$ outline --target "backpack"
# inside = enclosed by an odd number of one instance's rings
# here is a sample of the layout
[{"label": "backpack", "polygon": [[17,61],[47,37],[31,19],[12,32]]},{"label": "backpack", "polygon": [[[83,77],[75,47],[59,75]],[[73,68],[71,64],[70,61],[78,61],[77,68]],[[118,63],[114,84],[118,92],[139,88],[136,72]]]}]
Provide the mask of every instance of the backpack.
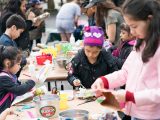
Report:
[{"label": "backpack", "polygon": [[84,25],[80,25],[74,30],[73,35],[75,39],[75,41],[80,40],[84,39],[83,38],[83,29]]}]

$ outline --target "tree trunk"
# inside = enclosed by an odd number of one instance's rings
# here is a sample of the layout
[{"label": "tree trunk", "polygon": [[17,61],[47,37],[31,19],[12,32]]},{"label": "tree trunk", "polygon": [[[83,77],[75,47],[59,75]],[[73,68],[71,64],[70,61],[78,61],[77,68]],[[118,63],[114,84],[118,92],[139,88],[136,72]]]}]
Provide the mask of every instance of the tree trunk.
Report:
[{"label": "tree trunk", "polygon": [[53,11],[55,8],[54,0],[48,0],[48,9],[49,11]]}]

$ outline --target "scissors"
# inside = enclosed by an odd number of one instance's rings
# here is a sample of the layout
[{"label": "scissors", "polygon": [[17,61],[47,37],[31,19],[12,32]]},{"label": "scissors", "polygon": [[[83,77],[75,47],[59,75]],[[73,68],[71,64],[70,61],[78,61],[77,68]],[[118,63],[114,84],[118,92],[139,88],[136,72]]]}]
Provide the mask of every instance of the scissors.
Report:
[{"label": "scissors", "polygon": [[81,88],[86,89],[81,83],[80,86]]},{"label": "scissors", "polygon": [[90,102],[97,100],[96,99],[96,97],[91,97],[87,99],[83,102],[78,104],[77,106]]},{"label": "scissors", "polygon": [[79,88],[86,89],[81,83],[80,86],[75,87],[75,90],[78,91],[81,89]]}]

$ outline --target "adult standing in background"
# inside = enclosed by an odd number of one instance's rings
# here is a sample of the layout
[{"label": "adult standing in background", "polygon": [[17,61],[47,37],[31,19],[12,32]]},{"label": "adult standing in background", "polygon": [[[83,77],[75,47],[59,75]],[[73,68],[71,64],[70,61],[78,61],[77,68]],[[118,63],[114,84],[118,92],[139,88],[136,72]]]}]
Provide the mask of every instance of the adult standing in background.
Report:
[{"label": "adult standing in background", "polygon": [[69,41],[72,33],[74,32],[74,27],[78,25],[77,24],[79,18],[81,14],[81,9],[79,5],[80,4],[80,0],[74,0],[71,2],[67,3],[62,6],[56,17],[56,25],[57,29],[60,34],[62,42],[63,41]]},{"label": "adult standing in background", "polygon": [[[29,30],[30,45],[30,51],[32,48],[33,44],[33,40],[36,40],[36,44],[39,43],[41,43],[42,33],[45,33],[45,21],[41,22],[41,23],[37,28],[30,31]],[[32,12],[36,15],[36,17],[44,13],[43,9],[43,5],[42,7],[40,0],[30,0],[31,7],[27,10],[27,17],[29,13]]]},{"label": "adult standing in background", "polygon": [[82,13],[88,17],[88,25],[91,26],[95,26],[96,25],[95,18],[95,12],[93,11],[89,8],[84,8],[89,4],[89,0],[84,0],[82,4],[81,2],[81,9]]},{"label": "adult standing in background", "polygon": [[109,42],[111,42],[111,43],[116,45],[117,44],[119,39],[120,39],[120,25],[124,22],[123,17],[121,13],[121,12],[120,8],[117,8],[114,3],[108,0],[109,1],[105,0],[93,0],[84,8],[91,8],[94,12],[95,10],[96,25],[99,26],[103,26],[103,22],[105,21],[105,28],[106,32]]}]

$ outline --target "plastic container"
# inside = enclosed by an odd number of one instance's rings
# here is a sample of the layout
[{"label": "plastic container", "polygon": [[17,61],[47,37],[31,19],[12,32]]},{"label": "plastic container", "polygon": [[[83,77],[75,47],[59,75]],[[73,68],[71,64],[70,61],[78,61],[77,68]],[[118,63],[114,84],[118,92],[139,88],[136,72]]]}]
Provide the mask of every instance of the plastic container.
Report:
[{"label": "plastic container", "polygon": [[72,50],[72,45],[69,43],[65,43],[63,44],[62,45],[62,52],[65,54],[67,54],[68,51]]},{"label": "plastic container", "polygon": [[62,57],[63,58],[58,58],[57,57],[56,62],[59,68],[65,68],[66,70],[67,61],[68,63],[67,59]]},{"label": "plastic container", "polygon": [[59,114],[59,120],[89,120],[89,112],[85,110],[75,109],[71,109],[73,110],[68,110],[64,111]]},{"label": "plastic container", "polygon": [[36,56],[37,64],[40,65],[44,65],[45,61],[47,60],[51,61],[49,62],[52,63],[52,56],[49,54],[41,54],[43,55]]},{"label": "plastic container", "polygon": [[73,46],[75,43],[75,39],[73,35],[74,34],[71,34],[70,41],[70,42]]},{"label": "plastic container", "polygon": [[48,119],[53,118],[54,118],[58,117],[59,111],[59,96],[54,94],[48,94],[50,95],[37,96],[33,98],[33,100],[36,104],[37,116],[39,117],[50,118]]},{"label": "plastic container", "polygon": [[69,108],[68,103],[68,94],[66,93],[61,93],[60,96],[60,110],[65,110]]}]

